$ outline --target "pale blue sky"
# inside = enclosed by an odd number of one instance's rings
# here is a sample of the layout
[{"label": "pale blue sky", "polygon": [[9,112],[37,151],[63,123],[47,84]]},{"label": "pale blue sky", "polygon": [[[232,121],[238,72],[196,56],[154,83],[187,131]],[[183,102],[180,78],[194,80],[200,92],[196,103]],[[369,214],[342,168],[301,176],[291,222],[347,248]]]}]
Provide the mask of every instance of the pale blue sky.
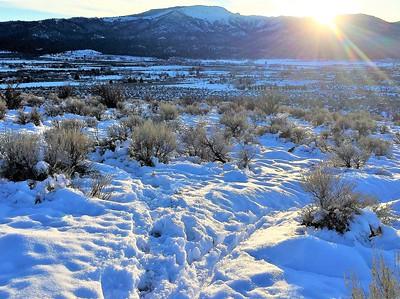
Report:
[{"label": "pale blue sky", "polygon": [[400,21],[400,0],[288,0],[172,0],[148,0],[144,1],[140,0],[103,0],[0,0],[0,21],[11,20],[34,20],[52,17],[61,17],[82,16],[93,17],[127,15],[144,11],[153,8],[167,7],[181,5],[193,5],[198,4],[223,6],[232,11],[244,14],[251,14],[271,16],[285,15],[304,16],[313,16],[327,13],[330,14],[363,13],[376,16],[389,21]]}]

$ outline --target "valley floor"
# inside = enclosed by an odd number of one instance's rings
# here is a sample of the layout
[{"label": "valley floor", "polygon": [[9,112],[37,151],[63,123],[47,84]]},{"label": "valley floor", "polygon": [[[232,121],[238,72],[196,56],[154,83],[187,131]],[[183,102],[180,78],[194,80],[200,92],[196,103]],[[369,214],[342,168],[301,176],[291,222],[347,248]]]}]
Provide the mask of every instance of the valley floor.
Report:
[{"label": "valley floor", "polygon": [[[260,146],[250,170],[239,170],[234,161],[223,165],[216,163],[197,164],[185,158],[174,158],[170,164],[157,164],[154,168],[142,167],[128,158],[126,146],[122,143],[115,152],[93,153],[90,157],[95,169],[104,174],[112,174],[112,200],[106,201],[89,197],[77,188],[67,187],[69,181],[61,175],[32,187],[28,181],[17,183],[0,180],[0,298],[264,298],[345,298],[349,293],[344,277],[355,273],[364,285],[368,285],[373,254],[381,254],[388,260],[393,259],[400,246],[400,238],[397,223],[394,228],[383,225],[383,235],[371,240],[369,225],[376,226],[381,225],[375,215],[367,211],[355,219],[351,231],[343,235],[327,231],[317,231],[305,228],[299,224],[299,209],[311,202],[299,182],[304,171],[310,169],[325,157],[318,149],[300,145],[292,152],[288,151],[295,145],[270,134],[259,137]],[[395,145],[392,158],[371,159],[366,169],[347,171],[344,177],[355,182],[359,190],[378,197],[381,202],[393,201],[395,209],[399,208],[400,192],[400,147]],[[42,128],[31,125],[21,126],[13,124],[14,111],[9,111],[5,121],[0,122],[0,127],[16,130],[38,131],[50,126],[51,119],[45,121]],[[49,183],[55,190],[45,195],[45,200],[39,204],[34,204],[37,197]],[[83,177],[73,181],[82,190],[89,184]],[[105,129],[112,121],[99,122],[100,130]],[[183,122],[196,122],[200,119],[187,119],[181,115]],[[211,113],[208,120],[212,122],[217,116]]]}]

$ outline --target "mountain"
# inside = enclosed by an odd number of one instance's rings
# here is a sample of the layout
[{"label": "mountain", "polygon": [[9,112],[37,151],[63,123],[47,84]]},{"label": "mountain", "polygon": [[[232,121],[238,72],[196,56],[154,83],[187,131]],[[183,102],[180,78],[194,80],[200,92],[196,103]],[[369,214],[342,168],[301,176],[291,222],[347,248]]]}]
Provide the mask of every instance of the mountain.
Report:
[{"label": "mountain", "polygon": [[13,21],[0,23],[0,49],[35,54],[57,53],[69,50],[90,49],[109,54],[121,54],[164,57],[174,56],[196,58],[305,58],[310,59],[325,58],[329,59],[360,58],[380,59],[385,58],[400,58],[400,23],[390,23],[368,15],[347,15],[336,18],[337,30],[319,25],[311,18],[246,16],[232,13],[222,7],[210,6],[182,6],[163,9],[155,9],[139,14],[121,17],[54,19],[33,22]]}]

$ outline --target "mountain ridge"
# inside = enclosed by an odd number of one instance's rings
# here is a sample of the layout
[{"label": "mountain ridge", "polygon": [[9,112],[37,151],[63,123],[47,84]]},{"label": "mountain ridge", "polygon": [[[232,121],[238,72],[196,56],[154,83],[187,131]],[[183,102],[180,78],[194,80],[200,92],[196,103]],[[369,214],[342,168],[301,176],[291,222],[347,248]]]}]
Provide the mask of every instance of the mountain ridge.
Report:
[{"label": "mountain ridge", "polygon": [[[400,58],[400,22],[391,23],[375,17],[362,14],[338,16],[337,25],[342,35],[341,40],[334,31],[319,25],[310,17],[293,17],[283,16],[277,17],[249,16],[233,13],[222,7],[197,5],[155,9],[137,14],[118,17],[94,18],[77,17],[66,19],[50,19],[39,21],[16,21],[0,22],[0,49],[40,55],[88,48],[108,54],[118,54],[152,56],[166,58],[174,56],[192,58],[265,58],[354,59],[368,57],[372,59],[393,58]],[[349,50],[349,45],[355,48]]]}]

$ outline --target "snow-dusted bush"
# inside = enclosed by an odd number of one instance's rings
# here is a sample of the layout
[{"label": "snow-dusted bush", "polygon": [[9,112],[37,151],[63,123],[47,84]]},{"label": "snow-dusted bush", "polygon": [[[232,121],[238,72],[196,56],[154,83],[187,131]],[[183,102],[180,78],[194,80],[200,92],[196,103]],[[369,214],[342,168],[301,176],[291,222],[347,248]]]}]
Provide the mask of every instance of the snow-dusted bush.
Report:
[{"label": "snow-dusted bush", "polygon": [[97,173],[91,177],[92,181],[91,188],[89,194],[90,197],[93,197],[98,198],[104,200],[110,200],[112,195],[112,192],[108,189],[112,182],[113,178],[111,175],[102,175],[98,173]]},{"label": "snow-dusted bush", "polygon": [[95,98],[93,97],[85,100],[76,98],[69,98],[65,100],[64,105],[64,112],[80,115],[85,116],[90,116],[95,117],[99,120],[100,120],[102,115],[106,109],[106,107]]},{"label": "snow-dusted bush", "polygon": [[392,145],[391,142],[387,141],[377,138],[365,137],[361,137],[358,141],[360,145],[366,152],[371,153],[378,157],[385,156],[389,156],[391,152]]},{"label": "snow-dusted bush", "polygon": [[0,120],[4,118],[7,112],[7,106],[5,102],[6,101],[4,101],[0,99]]},{"label": "snow-dusted bush", "polygon": [[125,92],[121,85],[115,84],[102,84],[104,85],[99,85],[94,88],[93,93],[97,95],[101,98],[101,103],[104,105],[109,108],[117,108],[118,104],[125,101]]},{"label": "snow-dusted bush", "polygon": [[18,112],[16,120],[16,124],[17,123],[21,125],[25,125],[29,123],[29,114],[25,112],[24,111],[23,109],[19,109]]},{"label": "snow-dusted bush", "polygon": [[88,153],[91,147],[91,140],[86,135],[82,133],[80,128],[78,127],[78,123],[69,122],[67,123],[61,122],[58,127],[55,127],[45,132],[45,139],[47,146],[45,152],[45,161],[50,165],[52,172],[61,171],[70,174],[81,169]]},{"label": "snow-dusted bush", "polygon": [[208,161],[225,163],[229,161],[230,157],[229,156],[229,152],[231,147],[231,143],[229,138],[221,130],[215,129],[210,135],[206,135],[202,141],[202,146],[204,146],[207,154],[207,159]]},{"label": "snow-dusted bush", "polygon": [[12,84],[8,84],[7,87],[3,93],[0,93],[0,99],[2,99],[6,104],[9,110],[10,109],[17,109],[21,107],[22,100],[21,93],[17,90],[17,86],[13,86]]},{"label": "snow-dusted bush", "polygon": [[207,134],[206,130],[203,124],[199,124],[193,128],[188,128],[182,133],[181,139],[183,146],[182,152],[190,156],[195,156],[200,158],[205,161],[215,162],[216,161],[220,162],[225,163],[229,161],[229,152],[231,147],[230,142],[230,137],[228,136],[222,131],[214,128],[210,134]]},{"label": "snow-dusted bush", "polygon": [[281,95],[273,93],[269,93],[264,95],[256,102],[256,106],[259,111],[266,115],[274,115],[278,113],[281,103],[283,99]]},{"label": "snow-dusted bush", "polygon": [[336,166],[350,168],[354,168],[358,169],[365,165],[370,157],[370,153],[366,152],[365,150],[361,149],[356,146],[349,140],[346,140],[337,147],[333,149],[333,161]]},{"label": "snow-dusted bush", "polygon": [[324,124],[328,122],[332,119],[330,112],[326,109],[318,108],[320,109],[314,109],[308,112],[305,118],[309,121],[315,126],[319,126]]},{"label": "snow-dusted bush", "polygon": [[85,121],[73,119],[65,119],[61,121],[56,120],[52,122],[53,127],[59,129],[69,130],[73,130],[80,131],[85,127],[86,123]]},{"label": "snow-dusted bush", "polygon": [[64,109],[58,104],[52,101],[49,101],[44,104],[44,105],[45,114],[51,117],[60,116],[64,114]]},{"label": "snow-dusted bush", "polygon": [[249,168],[251,163],[254,159],[256,155],[256,151],[254,147],[252,145],[248,144],[244,144],[243,146],[242,144],[240,151],[239,150],[238,163],[238,167],[242,169],[244,169]]},{"label": "snow-dusted bush", "polygon": [[153,158],[158,158],[159,161],[163,163],[168,163],[170,156],[176,148],[176,138],[174,133],[168,126],[163,123],[154,123],[151,121],[147,121],[135,129],[132,135],[132,143],[130,149],[131,156],[143,165],[154,166]]},{"label": "snow-dusted bush", "polygon": [[299,127],[293,125],[289,125],[281,129],[282,130],[280,136],[281,138],[285,138],[296,144],[306,144],[310,134],[309,133],[305,128]]},{"label": "snow-dusted bush", "polygon": [[70,97],[73,96],[74,90],[71,86],[67,85],[59,87],[59,88],[57,92],[57,96],[61,99],[65,99]]},{"label": "snow-dusted bush", "polygon": [[242,135],[246,130],[249,126],[247,119],[247,115],[245,112],[237,113],[233,112],[225,112],[220,119],[220,123],[225,126],[229,134],[234,137],[238,137]]},{"label": "snow-dusted bush", "polygon": [[325,228],[342,233],[348,230],[349,223],[355,215],[360,213],[360,209],[365,205],[361,199],[361,195],[354,192],[354,185],[345,181],[338,175],[332,174],[330,170],[321,166],[303,177],[303,189],[312,196],[313,202],[310,206],[305,209],[302,216],[302,221],[303,225],[319,228]]},{"label": "snow-dusted bush", "polygon": [[28,116],[29,117],[29,121],[33,123],[36,126],[40,126],[42,122],[42,118],[41,115],[36,107],[33,107],[31,111]]},{"label": "snow-dusted bush", "polygon": [[118,142],[125,141],[128,139],[130,133],[129,128],[121,124],[117,124],[110,126],[107,130],[107,137],[104,144],[101,144],[113,151],[114,151],[116,147]]},{"label": "snow-dusted bush", "polygon": [[400,132],[398,132],[394,134],[393,138],[393,142],[396,144],[400,144]]},{"label": "snow-dusted bush", "polygon": [[396,261],[396,266],[394,269],[390,268],[384,259],[382,255],[374,259],[372,265],[371,271],[371,275],[372,279],[370,283],[368,293],[363,289],[358,279],[354,276],[346,280],[351,289],[351,298],[356,299],[396,299],[400,298],[400,281],[398,265],[398,261]]},{"label": "snow-dusted bush", "polygon": [[371,114],[367,112],[359,112],[355,113],[351,113],[347,115],[348,118],[351,122],[351,128],[354,130],[358,131],[359,136],[366,136],[376,131],[377,125]]},{"label": "snow-dusted bush", "polygon": [[179,113],[178,109],[175,105],[168,103],[161,103],[159,109],[161,121],[169,121],[174,120],[178,117]]},{"label": "snow-dusted bush", "polygon": [[273,134],[278,134],[276,133],[282,132],[288,129],[290,125],[288,121],[287,117],[273,117],[272,119],[271,117],[271,122],[269,128],[269,132]]},{"label": "snow-dusted bush", "polygon": [[132,135],[133,132],[135,127],[137,127],[143,124],[144,123],[144,119],[140,116],[136,114],[131,114],[126,118],[121,121],[121,126],[125,127]]},{"label": "snow-dusted bush", "polygon": [[35,171],[35,165],[39,162],[40,150],[40,139],[38,135],[34,134],[11,132],[8,132],[0,134],[0,157],[3,161],[1,169],[2,175],[7,178],[14,181],[18,181],[30,179],[34,179],[38,176]]},{"label": "snow-dusted bush", "polygon": [[186,106],[185,107],[185,113],[187,113],[193,115],[206,115],[209,111],[207,109],[203,109],[196,103]]},{"label": "snow-dusted bush", "polygon": [[199,157],[204,160],[206,160],[208,156],[207,148],[204,145],[204,141],[206,137],[206,131],[203,124],[200,123],[195,127],[186,128],[183,132],[181,138],[182,143],[183,147],[182,152],[192,157]]}]

